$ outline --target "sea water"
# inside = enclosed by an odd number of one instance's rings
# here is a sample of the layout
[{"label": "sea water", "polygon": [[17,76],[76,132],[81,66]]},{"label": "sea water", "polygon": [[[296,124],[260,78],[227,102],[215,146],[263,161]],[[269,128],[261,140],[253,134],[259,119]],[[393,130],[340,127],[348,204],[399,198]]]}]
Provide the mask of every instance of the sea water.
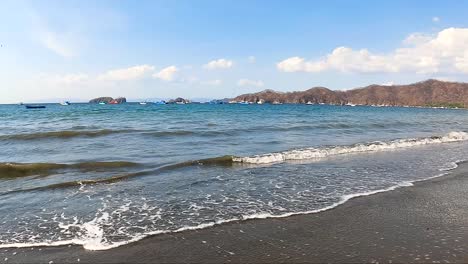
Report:
[{"label": "sea water", "polygon": [[367,195],[410,185],[414,182],[443,175],[468,158],[468,110],[418,108],[309,105],[222,105],[200,104],[175,105],[127,104],[117,105],[73,104],[69,106],[50,104],[44,109],[27,109],[18,105],[0,105],[0,248],[76,244],[92,250],[104,250],[138,240],[149,235],[203,228],[232,221],[271,217],[284,217],[296,214],[317,213],[337,206],[356,196]]}]

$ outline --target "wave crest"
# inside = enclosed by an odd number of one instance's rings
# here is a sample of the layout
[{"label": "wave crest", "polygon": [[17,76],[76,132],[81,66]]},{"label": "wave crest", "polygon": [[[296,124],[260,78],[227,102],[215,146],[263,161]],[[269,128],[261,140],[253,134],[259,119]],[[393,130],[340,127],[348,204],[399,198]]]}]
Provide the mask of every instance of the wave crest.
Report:
[{"label": "wave crest", "polygon": [[443,136],[435,136],[423,138],[399,139],[386,142],[376,141],[378,142],[364,143],[347,146],[338,146],[319,148],[309,148],[290,150],[282,152],[264,154],[247,157],[234,157],[233,162],[253,164],[263,164],[283,162],[291,160],[302,160],[322,158],[338,155],[354,153],[385,151],[418,146],[463,141],[468,140],[468,133],[464,132],[451,132]]}]

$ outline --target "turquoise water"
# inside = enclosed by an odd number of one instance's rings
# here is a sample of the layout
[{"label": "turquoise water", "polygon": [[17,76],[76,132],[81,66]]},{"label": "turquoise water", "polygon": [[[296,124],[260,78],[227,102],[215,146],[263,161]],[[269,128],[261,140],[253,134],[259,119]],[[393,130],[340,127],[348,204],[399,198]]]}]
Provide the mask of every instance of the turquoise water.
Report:
[{"label": "turquoise water", "polygon": [[218,105],[200,104],[178,105],[126,104],[118,105],[73,104],[69,106],[47,105],[46,109],[27,109],[18,105],[0,105],[0,247],[39,245],[79,244],[89,249],[106,249],[137,240],[147,235],[201,228],[234,220],[270,217],[281,217],[299,213],[310,213],[334,207],[352,197],[410,185],[414,181],[441,175],[467,157],[468,112],[464,110],[384,107],[305,105]]}]

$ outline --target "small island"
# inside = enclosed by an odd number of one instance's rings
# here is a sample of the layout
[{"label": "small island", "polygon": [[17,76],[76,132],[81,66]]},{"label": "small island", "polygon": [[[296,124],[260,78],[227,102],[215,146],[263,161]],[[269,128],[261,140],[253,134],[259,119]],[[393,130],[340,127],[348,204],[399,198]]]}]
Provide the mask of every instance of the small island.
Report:
[{"label": "small island", "polygon": [[115,98],[109,97],[99,97],[94,99],[93,99],[89,101],[89,103],[102,104],[121,104],[126,102],[127,101],[125,97],[120,97],[113,99]]}]

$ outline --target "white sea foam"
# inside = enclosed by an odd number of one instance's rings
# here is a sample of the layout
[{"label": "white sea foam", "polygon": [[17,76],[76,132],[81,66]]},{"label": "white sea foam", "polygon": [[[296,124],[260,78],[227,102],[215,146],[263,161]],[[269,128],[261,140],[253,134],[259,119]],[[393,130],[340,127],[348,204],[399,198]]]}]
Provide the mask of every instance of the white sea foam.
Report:
[{"label": "white sea foam", "polygon": [[302,160],[323,158],[331,156],[346,154],[357,153],[371,152],[386,151],[405,148],[409,148],[418,146],[463,141],[468,140],[468,133],[464,132],[451,132],[443,136],[438,136],[423,138],[399,139],[386,142],[377,141],[377,142],[358,144],[347,146],[337,146],[321,148],[310,148],[290,150],[282,152],[270,153],[247,157],[234,157],[232,161],[236,162],[254,164],[261,164],[276,163],[295,160]]},{"label": "white sea foam", "polygon": [[345,203],[351,199],[359,197],[372,195],[383,192],[392,191],[398,188],[413,186],[413,183],[443,176],[448,173],[443,173],[438,175],[419,180],[402,182],[387,188],[358,193],[350,194],[341,196],[339,201],[328,206],[314,210],[297,212],[290,212],[282,214],[272,214],[267,212],[245,215],[238,218],[223,219],[219,220],[192,226],[186,226],[173,230],[157,230],[140,234],[129,238],[128,240],[117,242],[109,242],[103,238],[103,233],[102,226],[107,220],[110,214],[103,212],[100,216],[95,218],[89,222],[82,224],[73,223],[67,226],[63,225],[62,228],[67,228],[73,226],[83,227],[87,232],[83,237],[74,239],[59,241],[29,242],[31,243],[16,243],[0,244],[0,248],[22,248],[51,246],[80,245],[85,249],[95,251],[100,251],[115,248],[138,241],[146,237],[156,235],[171,233],[176,233],[193,230],[199,230],[227,223],[245,220],[276,218],[283,218],[298,215],[303,215],[323,212],[334,208]]}]

